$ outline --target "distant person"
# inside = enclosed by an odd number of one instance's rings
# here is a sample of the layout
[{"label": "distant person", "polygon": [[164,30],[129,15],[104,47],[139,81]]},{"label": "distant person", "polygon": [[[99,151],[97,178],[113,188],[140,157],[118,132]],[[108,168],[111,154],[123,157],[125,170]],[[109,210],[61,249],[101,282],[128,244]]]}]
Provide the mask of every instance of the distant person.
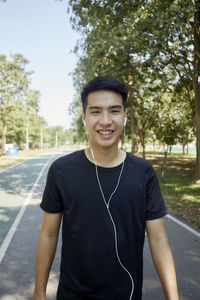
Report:
[{"label": "distant person", "polygon": [[41,206],[44,211],[43,221],[40,233],[37,252],[34,300],[46,300],[46,288],[50,270],[56,249],[59,230],[62,218],[62,249],[59,285],[56,300],[142,300],[143,268],[143,248],[146,229],[153,259],[167,299],[172,300],[179,299],[178,295],[176,277],[173,259],[165,229],[163,219],[167,212],[156,175],[151,165],[146,160],[126,152],[118,148],[118,143],[126,122],[126,110],[127,88],[123,83],[109,76],[101,76],[95,78],[84,87],[81,94],[83,109],[82,119],[88,135],[89,145],[85,150],[77,151],[56,160],[50,167]]}]

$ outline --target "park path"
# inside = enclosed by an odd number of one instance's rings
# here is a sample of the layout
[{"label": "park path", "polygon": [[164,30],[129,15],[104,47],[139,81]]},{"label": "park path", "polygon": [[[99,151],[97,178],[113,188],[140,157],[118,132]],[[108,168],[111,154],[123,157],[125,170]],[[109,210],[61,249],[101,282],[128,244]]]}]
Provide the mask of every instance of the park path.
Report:
[{"label": "park path", "polygon": [[[13,181],[6,185],[1,175],[7,176],[6,173],[0,173],[0,187],[5,189],[0,191],[9,194],[8,201],[15,201],[12,210],[15,210],[15,215],[8,212],[8,215],[4,210],[4,216],[9,216],[8,219],[13,221],[20,207],[30,191],[37,177],[41,175],[31,195],[29,204],[24,213],[0,265],[0,300],[31,300],[33,291],[34,281],[34,273],[35,255],[38,237],[42,216],[42,212],[39,206],[44,188],[48,168],[52,161],[64,153],[52,156],[44,155],[24,162],[25,166],[19,165],[9,170],[9,178],[13,177]],[[200,236],[189,231],[173,221],[169,218],[165,218],[166,227],[175,260],[176,267],[181,300],[200,300]],[[144,250],[144,277],[143,300],[158,300],[165,299],[156,273],[153,266],[150,255],[147,238],[146,238]],[[59,239],[58,247],[52,268],[48,288],[48,300],[54,300],[55,296],[59,272],[60,250],[60,241]],[[29,182],[27,177],[31,177],[33,182]]]},{"label": "park path", "polygon": [[1,244],[11,225],[16,217],[26,198],[43,167],[50,159],[51,162],[52,153],[46,153],[26,160],[22,162],[8,168],[0,172],[0,220],[1,224],[0,229],[0,244]]}]

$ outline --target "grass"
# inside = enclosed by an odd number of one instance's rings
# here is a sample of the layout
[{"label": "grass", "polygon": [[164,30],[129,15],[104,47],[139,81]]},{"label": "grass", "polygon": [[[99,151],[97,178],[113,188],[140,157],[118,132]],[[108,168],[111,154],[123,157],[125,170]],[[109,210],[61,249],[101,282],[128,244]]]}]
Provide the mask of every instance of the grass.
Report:
[{"label": "grass", "polygon": [[26,159],[40,154],[43,153],[48,152],[54,150],[52,149],[46,149],[42,150],[38,149],[33,149],[35,150],[20,150],[18,155],[13,156],[9,156],[5,155],[0,156],[0,170],[2,170],[8,167]]},{"label": "grass", "polygon": [[[194,155],[182,155],[177,153],[173,153],[165,159],[163,154],[158,153],[156,154],[152,153],[148,153],[146,159],[150,161],[154,167],[157,173],[159,180],[162,192],[166,202],[169,212],[171,212],[175,215],[184,219],[189,222],[195,227],[200,229],[200,184],[195,182],[194,175],[195,158]],[[162,177],[162,171],[164,171],[164,177]]]}]

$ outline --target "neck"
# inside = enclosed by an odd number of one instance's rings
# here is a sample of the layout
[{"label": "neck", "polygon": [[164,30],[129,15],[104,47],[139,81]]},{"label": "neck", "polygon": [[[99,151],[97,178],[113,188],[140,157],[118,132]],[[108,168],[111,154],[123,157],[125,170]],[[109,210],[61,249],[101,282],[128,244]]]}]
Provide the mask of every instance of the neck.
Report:
[{"label": "neck", "polygon": [[90,161],[94,163],[94,160],[92,156],[91,149],[89,148],[93,148],[92,149],[97,165],[104,167],[114,167],[122,163],[125,158],[126,154],[125,152],[117,147],[109,148],[100,148],[96,147],[93,145],[91,145],[91,147],[85,149],[85,153],[87,157]]}]

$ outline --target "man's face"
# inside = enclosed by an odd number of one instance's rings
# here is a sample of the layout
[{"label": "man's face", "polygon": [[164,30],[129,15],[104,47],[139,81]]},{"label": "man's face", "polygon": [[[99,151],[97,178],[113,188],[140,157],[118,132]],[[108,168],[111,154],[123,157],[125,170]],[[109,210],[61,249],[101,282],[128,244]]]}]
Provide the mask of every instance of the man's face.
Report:
[{"label": "man's face", "polygon": [[105,90],[100,90],[90,93],[88,96],[88,103],[86,108],[86,112],[82,116],[83,120],[85,120],[91,146],[95,147],[110,148],[108,147],[118,146],[118,142],[122,131],[124,122],[125,114],[124,108],[122,104],[122,99],[121,95],[113,91]]}]

